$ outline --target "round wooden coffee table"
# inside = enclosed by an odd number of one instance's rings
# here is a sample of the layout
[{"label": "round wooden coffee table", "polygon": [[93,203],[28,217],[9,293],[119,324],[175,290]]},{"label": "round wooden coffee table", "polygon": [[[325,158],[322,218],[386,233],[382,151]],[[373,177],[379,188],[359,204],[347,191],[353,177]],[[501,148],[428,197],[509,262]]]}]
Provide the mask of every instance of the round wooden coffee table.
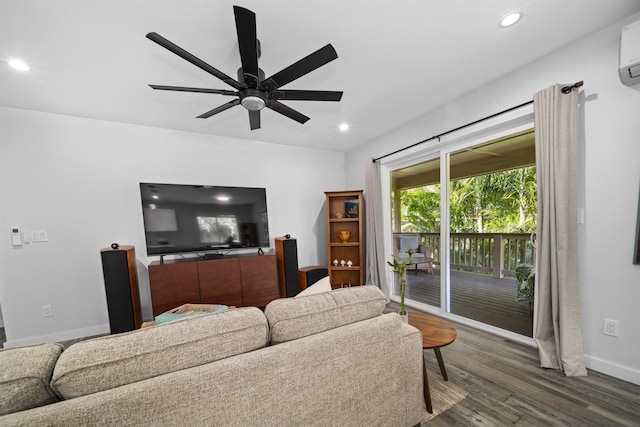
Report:
[{"label": "round wooden coffee table", "polygon": [[[444,380],[448,382],[448,379],[441,353],[440,348],[451,343],[456,339],[457,333],[455,328],[447,321],[438,317],[429,314],[409,312],[408,317],[408,323],[421,331],[423,342],[423,349],[428,349],[433,348]],[[432,408],[425,359],[423,358],[424,397],[428,412],[432,413]]]}]

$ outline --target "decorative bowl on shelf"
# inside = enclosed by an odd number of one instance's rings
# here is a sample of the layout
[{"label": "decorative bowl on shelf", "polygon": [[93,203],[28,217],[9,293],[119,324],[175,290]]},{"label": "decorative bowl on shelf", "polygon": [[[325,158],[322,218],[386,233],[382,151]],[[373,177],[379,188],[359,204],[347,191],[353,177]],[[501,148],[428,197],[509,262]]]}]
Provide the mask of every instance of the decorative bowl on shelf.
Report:
[{"label": "decorative bowl on shelf", "polygon": [[350,231],[346,230],[343,230],[338,232],[338,235],[342,243],[347,243],[350,237]]}]

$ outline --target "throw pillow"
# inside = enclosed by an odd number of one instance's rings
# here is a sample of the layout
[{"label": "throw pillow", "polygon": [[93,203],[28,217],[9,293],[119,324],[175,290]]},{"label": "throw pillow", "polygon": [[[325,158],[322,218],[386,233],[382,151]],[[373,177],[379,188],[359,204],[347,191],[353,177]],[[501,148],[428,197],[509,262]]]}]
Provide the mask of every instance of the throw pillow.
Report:
[{"label": "throw pillow", "polygon": [[320,293],[331,291],[332,289],[329,276],[326,276],[297,294],[295,297],[304,296]]}]

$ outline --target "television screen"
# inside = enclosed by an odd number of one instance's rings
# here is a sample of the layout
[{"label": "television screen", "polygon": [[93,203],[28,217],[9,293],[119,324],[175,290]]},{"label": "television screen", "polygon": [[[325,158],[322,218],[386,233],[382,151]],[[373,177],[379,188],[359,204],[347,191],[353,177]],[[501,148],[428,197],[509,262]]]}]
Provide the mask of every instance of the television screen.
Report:
[{"label": "television screen", "polygon": [[269,236],[266,197],[266,190],[262,188],[234,187],[148,183],[140,183],[140,189],[147,250],[147,255],[163,255],[175,253],[198,252],[226,249],[269,247]]}]

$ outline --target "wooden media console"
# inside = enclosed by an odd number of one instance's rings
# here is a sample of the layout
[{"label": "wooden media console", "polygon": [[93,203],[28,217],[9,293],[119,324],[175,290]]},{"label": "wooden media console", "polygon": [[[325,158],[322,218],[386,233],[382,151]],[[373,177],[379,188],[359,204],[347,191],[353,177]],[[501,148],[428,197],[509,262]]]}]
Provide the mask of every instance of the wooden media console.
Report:
[{"label": "wooden media console", "polygon": [[251,255],[232,255],[217,259],[206,260],[202,259],[167,260],[163,262],[155,261],[148,266],[153,315],[156,316],[180,305],[189,303],[212,304],[222,304],[230,306],[251,306],[264,307],[272,300],[280,297],[276,260],[274,254]]}]

